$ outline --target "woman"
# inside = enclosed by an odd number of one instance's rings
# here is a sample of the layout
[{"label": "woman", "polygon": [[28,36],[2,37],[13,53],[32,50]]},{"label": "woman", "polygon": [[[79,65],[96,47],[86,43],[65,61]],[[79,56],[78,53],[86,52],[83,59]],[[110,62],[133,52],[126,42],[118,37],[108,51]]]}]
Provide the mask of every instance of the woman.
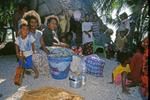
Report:
[{"label": "woman", "polygon": [[38,25],[39,27],[41,23],[40,19],[40,16],[33,10],[30,11],[26,13],[25,14],[23,17],[24,18],[28,21],[29,25],[29,34],[32,35],[35,39],[35,48],[36,52],[37,53],[33,54],[33,59],[32,57],[33,63],[36,67],[37,65],[37,69],[38,69],[40,74],[43,74],[49,76],[49,68],[48,61],[47,57],[48,51],[45,47],[45,45],[43,41],[42,34],[42,32],[38,30],[37,31]]},{"label": "woman", "polygon": [[44,29],[43,34],[43,39],[46,46],[56,46],[67,47],[68,49],[69,46],[67,44],[60,42],[59,38],[59,34],[57,33],[58,29],[58,26],[59,20],[57,16],[52,15],[47,17],[45,22],[47,25],[48,26]]}]

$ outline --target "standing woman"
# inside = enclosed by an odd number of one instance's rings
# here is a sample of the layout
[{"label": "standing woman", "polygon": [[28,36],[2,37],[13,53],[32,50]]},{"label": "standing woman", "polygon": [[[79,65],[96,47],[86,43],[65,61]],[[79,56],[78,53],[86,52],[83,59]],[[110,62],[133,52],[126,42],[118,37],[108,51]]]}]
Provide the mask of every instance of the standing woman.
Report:
[{"label": "standing woman", "polygon": [[29,34],[33,36],[35,39],[35,48],[36,52],[33,56],[32,61],[33,59],[33,64],[38,67],[36,68],[38,69],[40,74],[43,74],[49,76],[49,68],[48,61],[47,57],[48,51],[45,47],[45,45],[43,41],[42,34],[42,32],[41,31],[37,29],[40,25],[41,23],[40,16],[33,10],[31,10],[24,14],[23,18],[27,20],[29,24]]}]

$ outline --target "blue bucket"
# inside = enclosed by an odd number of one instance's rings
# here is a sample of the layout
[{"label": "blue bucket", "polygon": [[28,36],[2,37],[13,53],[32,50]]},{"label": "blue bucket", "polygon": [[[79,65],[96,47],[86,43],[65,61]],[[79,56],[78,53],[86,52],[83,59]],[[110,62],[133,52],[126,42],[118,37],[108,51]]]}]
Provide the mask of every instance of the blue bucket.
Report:
[{"label": "blue bucket", "polygon": [[68,75],[70,68],[70,64],[72,60],[72,56],[62,57],[50,57],[49,55],[48,59],[50,67],[50,71],[52,78],[57,79],[64,79],[68,77]]}]

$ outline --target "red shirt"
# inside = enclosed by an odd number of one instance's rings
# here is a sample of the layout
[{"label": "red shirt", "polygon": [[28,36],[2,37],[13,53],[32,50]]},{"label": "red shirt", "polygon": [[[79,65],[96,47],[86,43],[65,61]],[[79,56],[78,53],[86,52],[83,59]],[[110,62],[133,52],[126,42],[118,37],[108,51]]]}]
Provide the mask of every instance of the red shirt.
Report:
[{"label": "red shirt", "polygon": [[132,81],[136,82],[140,82],[141,79],[140,78],[142,74],[143,58],[143,54],[142,54],[139,52],[138,52],[134,54],[131,60],[130,65],[131,73],[130,74],[131,76],[130,77]]}]

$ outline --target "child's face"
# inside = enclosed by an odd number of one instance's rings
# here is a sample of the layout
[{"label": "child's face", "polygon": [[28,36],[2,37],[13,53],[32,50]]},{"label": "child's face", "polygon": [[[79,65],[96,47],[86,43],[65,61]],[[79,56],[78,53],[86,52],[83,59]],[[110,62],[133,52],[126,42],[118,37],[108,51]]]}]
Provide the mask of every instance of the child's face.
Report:
[{"label": "child's face", "polygon": [[22,26],[20,30],[21,31],[21,35],[24,37],[26,37],[28,33],[28,27],[26,26]]},{"label": "child's face", "polygon": [[30,22],[30,28],[32,29],[36,29],[38,24],[37,20],[35,19],[31,19]]},{"label": "child's face", "polygon": [[51,30],[56,30],[57,28],[57,21],[54,19],[52,19],[48,25],[48,28]]}]

